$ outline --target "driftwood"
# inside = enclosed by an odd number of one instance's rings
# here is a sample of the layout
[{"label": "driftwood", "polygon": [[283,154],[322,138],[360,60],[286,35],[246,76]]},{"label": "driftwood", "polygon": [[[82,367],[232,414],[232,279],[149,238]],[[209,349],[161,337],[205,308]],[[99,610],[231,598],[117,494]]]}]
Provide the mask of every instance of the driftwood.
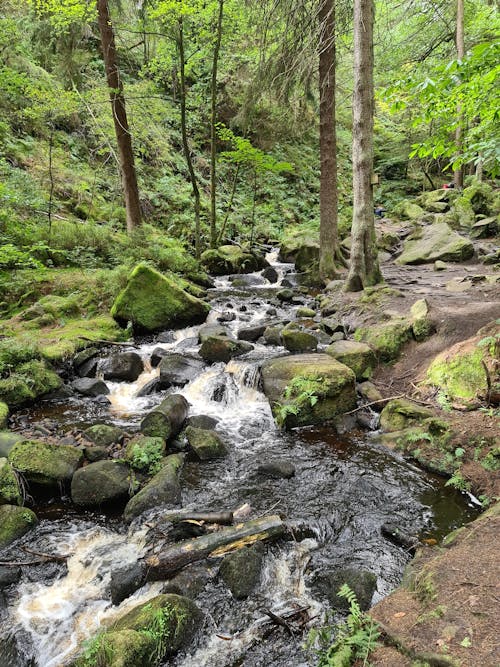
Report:
[{"label": "driftwood", "polygon": [[162,516],[162,520],[170,522],[174,524],[184,521],[197,521],[211,524],[230,525],[233,523],[233,512],[229,511],[217,512],[200,512],[185,510],[181,510],[177,512],[169,512]]},{"label": "driftwood", "polygon": [[152,411],[145,416],[141,423],[140,430],[145,435],[155,437],[160,437],[166,440],[177,435],[180,431],[188,413],[189,405],[186,399],[181,394],[171,394]]},{"label": "driftwood", "polygon": [[22,561],[0,561],[1,566],[11,567],[30,566],[44,564],[50,562],[65,562],[71,555],[66,555],[48,554],[34,551],[26,547],[21,547],[21,550],[25,552],[38,557],[38,560]]},{"label": "driftwood", "polygon": [[112,346],[123,347],[128,347],[139,348],[140,346],[133,342],[120,342],[112,341],[101,339],[95,339],[85,336],[78,336],[79,339],[87,341],[94,343]]},{"label": "driftwood", "polygon": [[349,411],[342,414],[347,415],[353,414],[370,406],[386,402],[397,399],[404,398],[406,394],[402,394],[394,396],[380,399],[361,405],[354,409]]},{"label": "driftwood", "polygon": [[148,569],[147,580],[162,580],[168,578],[187,565],[204,559],[208,557],[220,557],[231,551],[237,550],[253,543],[279,537],[285,533],[287,528],[279,516],[275,515],[239,524],[196,538],[183,541],[167,547],[160,553],[147,557],[145,561]]}]

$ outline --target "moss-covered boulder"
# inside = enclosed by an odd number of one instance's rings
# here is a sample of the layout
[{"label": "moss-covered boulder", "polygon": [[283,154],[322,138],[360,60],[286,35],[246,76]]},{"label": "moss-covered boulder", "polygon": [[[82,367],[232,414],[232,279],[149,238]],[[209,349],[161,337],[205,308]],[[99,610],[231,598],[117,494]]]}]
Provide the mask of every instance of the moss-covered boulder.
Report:
[{"label": "moss-covered boulder", "polygon": [[156,644],[154,638],[148,634],[133,630],[117,630],[103,632],[87,643],[84,653],[71,663],[69,667],[95,667],[99,665],[106,667],[156,667],[157,663],[154,657]]},{"label": "moss-covered boulder", "polygon": [[333,419],[356,406],[355,376],[352,370],[325,354],[303,354],[267,360],[262,367],[262,374],[264,391],[271,404],[272,411],[278,422],[288,428],[322,423]]},{"label": "moss-covered boulder", "polygon": [[111,315],[124,327],[128,322],[132,322],[134,329],[140,332],[153,332],[203,322],[209,311],[209,307],[207,303],[189,294],[178,286],[174,280],[163,275],[145,264],[138,264],[130,275],[126,287],[117,297],[111,310]]},{"label": "moss-covered boulder", "polygon": [[123,430],[115,426],[104,424],[95,424],[84,431],[85,437],[97,446],[102,447],[106,447],[120,442],[124,435]]},{"label": "moss-covered boulder", "polygon": [[282,341],[283,346],[290,352],[295,353],[313,352],[317,350],[318,341],[316,337],[310,333],[306,331],[284,328],[281,333]]},{"label": "moss-covered boulder", "polygon": [[341,340],[333,343],[326,349],[326,353],[332,357],[353,370],[357,380],[367,379],[370,378],[377,363],[375,355],[372,349],[365,343],[349,340]]},{"label": "moss-covered boulder", "polygon": [[393,399],[386,404],[381,413],[380,418],[380,425],[382,429],[389,432],[398,431],[419,424],[425,420],[434,416],[432,410],[419,405],[408,399]]},{"label": "moss-covered boulder", "polygon": [[240,356],[254,349],[252,344],[245,341],[232,339],[225,336],[216,335],[204,337],[202,344],[199,351],[200,356],[208,363],[229,362],[232,358]]},{"label": "moss-covered boulder", "polygon": [[186,437],[190,446],[198,458],[203,461],[218,458],[224,458],[227,454],[227,449],[224,443],[220,437],[215,431],[198,428],[192,426],[188,426],[185,431]]},{"label": "moss-covered boulder", "polygon": [[15,444],[25,439],[21,434],[9,431],[0,431],[0,457],[7,457]]},{"label": "moss-covered boulder", "polygon": [[355,594],[358,603],[362,610],[366,610],[370,607],[372,598],[377,586],[377,579],[376,575],[367,570],[350,567],[342,567],[337,570],[322,572],[315,577],[312,587],[329,600],[330,604],[336,609],[348,612],[349,608],[349,602],[344,598],[338,595],[339,589],[346,583]]},{"label": "moss-covered boulder", "polygon": [[448,207],[452,201],[459,195],[458,191],[451,189],[445,189],[441,188],[441,189],[425,192],[420,195],[416,198],[416,202],[426,210],[436,212],[441,212],[434,208],[435,204],[446,204]]},{"label": "moss-covered boulder", "polygon": [[412,338],[412,323],[405,318],[394,318],[387,322],[380,324],[358,329],[354,335],[355,340],[365,342],[370,346],[381,361],[387,362],[394,361],[398,356],[404,344]]},{"label": "moss-covered boulder", "polygon": [[304,306],[300,306],[297,310],[296,314],[297,318],[308,318],[306,319],[314,318],[316,314],[316,311],[310,308]]},{"label": "moss-covered boulder", "polygon": [[7,404],[2,401],[0,401],[0,429],[4,429],[6,427],[9,414],[9,409]]},{"label": "moss-covered boulder", "polygon": [[152,474],[160,468],[162,459],[165,453],[166,446],[165,442],[162,438],[139,435],[130,441],[127,446],[125,454],[125,458],[130,464],[132,468]]},{"label": "moss-covered boulder", "polygon": [[267,265],[267,261],[260,253],[253,251],[247,251],[235,245],[224,245],[217,249],[210,249],[203,252],[201,256],[201,263],[210,274],[218,276],[232,274],[250,273],[264,269]]},{"label": "moss-covered boulder", "polygon": [[414,202],[409,200],[401,200],[393,209],[393,214],[398,217],[404,220],[417,220],[423,217],[424,212],[423,208]]},{"label": "moss-covered boulder", "polygon": [[23,474],[27,481],[48,486],[53,486],[70,481],[83,459],[83,452],[75,447],[48,443],[38,440],[22,440],[14,445],[8,456],[9,461],[15,470]]},{"label": "moss-covered boulder", "polygon": [[474,252],[473,243],[452,230],[447,223],[443,222],[424,227],[421,234],[417,239],[414,235],[405,241],[403,252],[396,261],[400,264],[414,265],[434,262],[438,260],[457,262],[465,261],[471,258]]},{"label": "moss-covered boulder", "polygon": [[239,600],[247,598],[258,584],[260,579],[264,552],[264,546],[260,543],[255,545],[243,548],[233,553],[226,555],[223,559],[220,568],[219,573],[222,579],[230,590],[234,598]]},{"label": "moss-covered boulder", "polygon": [[412,321],[412,327],[414,338],[419,342],[424,340],[434,333],[436,329],[435,325],[431,318],[429,306],[425,299],[419,299],[412,305],[410,310]]},{"label": "moss-covered boulder", "polygon": [[453,206],[453,213],[459,226],[466,229],[470,229],[475,222],[476,216],[480,215],[485,217],[494,216],[500,213],[491,185],[485,182],[475,181],[463,190],[456,199]]},{"label": "moss-covered boulder", "polygon": [[22,493],[18,479],[12,467],[6,458],[0,458],[0,505],[6,504],[15,505],[22,505]]},{"label": "moss-covered boulder", "polygon": [[179,504],[181,499],[181,489],[179,478],[185,458],[183,453],[177,453],[166,457],[161,463],[162,467],[146,485],[135,495],[130,499],[126,506],[124,513],[124,517],[126,521],[130,521],[144,512],[159,506],[174,506]]},{"label": "moss-covered boulder", "polygon": [[59,376],[41,360],[33,360],[17,366],[15,371],[8,377],[0,379],[0,400],[12,408],[16,408],[31,402],[37,398],[56,390],[63,384]]},{"label": "moss-covered boulder", "polygon": [[38,522],[36,514],[27,508],[10,505],[0,505],[0,550],[2,550],[35,527]]},{"label": "moss-covered boulder", "polygon": [[71,485],[71,495],[73,502],[77,505],[88,507],[97,507],[113,502],[120,503],[126,500],[133,489],[134,481],[130,468],[125,462],[117,460],[103,460],[98,461],[76,471],[73,477]]}]

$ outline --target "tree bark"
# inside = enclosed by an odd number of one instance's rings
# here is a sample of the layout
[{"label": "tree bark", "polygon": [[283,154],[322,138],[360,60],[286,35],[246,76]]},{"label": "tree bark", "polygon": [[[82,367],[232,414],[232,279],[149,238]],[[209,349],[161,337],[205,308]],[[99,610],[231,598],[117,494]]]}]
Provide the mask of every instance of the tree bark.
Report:
[{"label": "tree bark", "polygon": [[218,65],[222,36],[222,27],[224,7],[224,0],[219,0],[219,8],[217,24],[216,37],[213,55],[211,90],[211,144],[210,148],[211,156],[211,169],[210,173],[211,187],[211,210],[210,225],[211,229],[210,233],[211,247],[215,248],[217,244],[217,232],[216,195],[216,142],[217,138],[216,134],[217,108],[217,81]]},{"label": "tree bark", "polygon": [[335,34],[335,0],[319,0],[320,4],[318,13],[320,37],[319,44],[320,131],[320,276],[325,282],[333,278],[337,275],[335,264],[336,258],[340,258],[338,239],[338,207],[335,100],[335,91],[336,81],[335,77],[336,57]]},{"label": "tree bark", "polygon": [[[456,31],[456,47],[457,57],[460,61],[464,58],[465,52],[464,23],[464,0],[457,0]],[[463,124],[464,120],[460,103],[457,108],[457,120],[458,122],[455,134],[455,142],[458,155],[461,153],[463,140]],[[463,188],[464,180],[464,170],[463,165],[454,171],[454,182],[455,188]]]},{"label": "tree bark", "polygon": [[374,224],[373,187],[371,182],[373,170],[373,117],[374,113],[373,50],[374,0],[354,0],[354,85],[353,108],[353,206],[352,241],[349,271],[345,287],[346,291],[359,291],[382,280],[378,263]]},{"label": "tree bark", "polygon": [[119,73],[116,50],[114,32],[107,0],[97,0],[98,20],[103,55],[117,142],[123,193],[125,202],[127,231],[130,232],[141,224],[141,214],[139,194],[132,145],[127,116],[122,82]]},{"label": "tree bark", "polygon": [[201,236],[200,213],[200,193],[198,183],[191,156],[187,133],[186,91],[185,72],[184,26],[182,16],[178,20],[178,39],[177,43],[179,56],[180,74],[180,95],[181,117],[181,129],[183,149],[191,183],[194,200],[195,228],[195,254],[198,259],[201,254]]}]

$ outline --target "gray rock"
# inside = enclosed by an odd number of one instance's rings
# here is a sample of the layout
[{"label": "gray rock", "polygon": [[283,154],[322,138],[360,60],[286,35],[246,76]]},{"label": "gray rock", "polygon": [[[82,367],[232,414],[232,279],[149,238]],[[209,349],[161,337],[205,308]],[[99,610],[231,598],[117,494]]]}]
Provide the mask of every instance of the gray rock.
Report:
[{"label": "gray rock", "polygon": [[161,391],[161,385],[160,378],[154,378],[145,384],[140,390],[136,392],[135,396],[139,398],[146,397],[158,392]]},{"label": "gray rock", "polygon": [[76,471],[73,477],[71,485],[71,496],[74,504],[88,507],[99,506],[112,502],[121,502],[128,497],[132,481],[130,468],[124,462],[108,460],[98,461]]},{"label": "gray rock", "polygon": [[106,447],[98,446],[93,447],[85,447],[84,452],[85,458],[90,462],[94,462],[103,460],[108,458],[108,450]]},{"label": "gray rock", "polygon": [[199,351],[200,356],[208,363],[213,363],[222,362],[227,363],[231,359],[242,355],[254,349],[252,345],[245,341],[238,341],[230,339],[224,336],[208,336],[203,342]]},{"label": "gray rock", "polygon": [[150,360],[151,365],[153,368],[157,367],[160,363],[163,357],[164,357],[171,353],[170,351],[160,347],[158,347],[153,350]]},{"label": "gray rock", "polygon": [[205,324],[199,328],[198,337],[198,341],[200,344],[204,342],[204,340],[213,336],[227,336],[228,332],[226,328],[221,325],[217,324]]},{"label": "gray rock", "polygon": [[197,415],[188,418],[187,425],[196,428],[207,430],[213,430],[217,425],[219,420],[213,417],[205,415]]},{"label": "gray rock", "polygon": [[160,370],[160,384],[162,388],[167,388],[173,386],[183,386],[190,382],[200,375],[205,366],[202,361],[176,353],[170,353],[162,358],[159,366]]},{"label": "gray rock", "polygon": [[175,341],[175,336],[173,332],[171,331],[164,331],[166,332],[161,332],[157,337],[157,342],[162,343],[167,343],[165,344],[171,343]]},{"label": "gray rock", "polygon": [[289,351],[293,353],[313,352],[317,349],[318,341],[316,337],[309,332],[285,328],[281,331],[281,335],[284,347]]},{"label": "gray rock", "polygon": [[336,609],[344,611],[349,611],[349,604],[346,599],[337,595],[339,590],[343,584],[347,584],[356,595],[357,600],[362,610],[367,610],[371,605],[371,601],[377,585],[377,577],[372,572],[365,570],[352,567],[344,567],[332,572],[326,572],[318,574],[313,583],[313,589],[328,599],[331,605]]},{"label": "gray rock", "polygon": [[268,281],[273,284],[277,282],[279,276],[278,273],[274,267],[270,266],[264,269],[262,273],[263,278],[264,278]]},{"label": "gray rock", "polygon": [[102,447],[106,447],[112,444],[120,442],[124,434],[122,430],[118,427],[104,424],[96,424],[83,431],[86,438],[96,445]]},{"label": "gray rock", "polygon": [[[279,301],[284,302],[292,302],[295,296],[295,294],[293,290],[287,287],[286,288],[281,290],[277,292],[276,296]],[[284,286],[285,280],[283,280],[281,284]]]},{"label": "gray rock", "polygon": [[284,460],[271,460],[260,465],[257,470],[258,474],[277,479],[283,478],[288,479],[295,475],[295,467],[291,462]]},{"label": "gray rock", "polygon": [[104,380],[108,380],[134,382],[144,370],[144,365],[140,356],[133,351],[115,354],[105,361],[102,367]]},{"label": "gray rock", "polygon": [[92,378],[84,378],[76,379],[71,383],[71,387],[77,392],[83,395],[92,397],[103,396],[110,393],[108,386],[101,380]]},{"label": "gray rock", "polygon": [[244,340],[250,342],[254,342],[262,336],[267,327],[266,323],[261,325],[257,325],[241,329],[238,331],[237,338],[240,340]]},{"label": "gray rock", "polygon": [[249,596],[259,582],[261,573],[264,551],[263,545],[259,544],[248,547],[245,547],[235,552],[224,557],[219,570],[221,577],[230,590],[234,598],[241,600]]},{"label": "gray rock", "polygon": [[124,600],[129,597],[137,590],[144,585],[146,577],[146,569],[144,563],[136,562],[113,571],[111,574],[110,586],[111,598],[113,605],[118,605]]},{"label": "gray rock", "polygon": [[225,445],[218,434],[211,430],[205,430],[191,426],[187,426],[185,433],[190,446],[200,460],[204,461],[216,458],[221,458],[227,456],[227,450]]},{"label": "gray rock", "polygon": [[0,566],[0,589],[10,585],[16,583],[20,580],[22,572],[21,567]]}]

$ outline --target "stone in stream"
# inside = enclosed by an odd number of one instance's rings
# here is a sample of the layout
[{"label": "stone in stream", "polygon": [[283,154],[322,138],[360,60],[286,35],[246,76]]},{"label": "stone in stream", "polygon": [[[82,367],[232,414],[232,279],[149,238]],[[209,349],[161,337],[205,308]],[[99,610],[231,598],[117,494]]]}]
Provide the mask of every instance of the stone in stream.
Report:
[{"label": "stone in stream", "polygon": [[166,331],[159,333],[156,340],[160,343],[167,344],[175,342],[175,336],[173,332],[171,331]]},{"label": "stone in stream", "polygon": [[12,449],[16,443],[25,439],[21,434],[13,432],[7,431],[0,431],[0,457],[7,457]]},{"label": "stone in stream", "polygon": [[345,329],[343,324],[337,318],[333,317],[326,317],[321,320],[320,324],[320,328],[328,334],[332,335],[336,333],[340,332],[344,333]]},{"label": "stone in stream", "polygon": [[259,253],[253,250],[248,252],[237,246],[233,245],[225,245],[215,249],[210,249],[203,252],[201,256],[201,262],[205,269],[211,274],[216,276],[236,274],[252,273],[264,269],[268,264],[267,260]]},{"label": "stone in stream", "polygon": [[162,358],[159,366],[160,374],[159,376],[161,388],[168,388],[172,386],[184,386],[199,376],[205,367],[204,363],[198,359],[186,356],[176,353],[169,353]]},{"label": "stone in stream", "polygon": [[201,345],[207,338],[214,336],[227,336],[228,332],[226,328],[219,324],[205,324],[199,328],[198,337],[198,341]]},{"label": "stone in stream", "polygon": [[366,399],[368,403],[378,402],[371,406],[373,410],[380,412],[383,408],[385,403],[384,403],[382,394],[378,389],[372,382],[367,381],[361,383],[357,385],[357,390],[361,397]]},{"label": "stone in stream", "polygon": [[167,356],[171,352],[161,347],[158,347],[153,350],[150,360],[151,365],[154,369],[159,365],[163,357]]},{"label": "stone in stream", "polygon": [[97,446],[104,447],[121,442],[124,435],[124,432],[118,427],[105,424],[95,424],[84,431],[85,437]]},{"label": "stone in stream", "polygon": [[267,327],[267,324],[260,324],[238,330],[237,337],[238,339],[250,342],[254,342],[262,336]]},{"label": "stone in stream", "polygon": [[[325,354],[303,354],[266,360],[262,366],[262,372],[264,392],[270,402],[274,416],[288,428],[300,426],[319,424],[332,419],[356,407],[355,376],[352,370]],[[311,396],[317,400],[311,402]]]},{"label": "stone in stream", "polygon": [[104,380],[134,382],[144,370],[144,365],[140,355],[134,352],[125,352],[113,355],[103,363],[102,369]]},{"label": "stone in stream", "polygon": [[77,505],[89,507],[97,507],[112,502],[121,502],[128,498],[130,489],[133,483],[131,470],[125,462],[115,460],[98,461],[76,471],[73,477],[71,485],[71,495],[73,502]]},{"label": "stone in stream", "polygon": [[278,346],[282,346],[282,332],[285,325],[273,325],[266,328],[263,334],[264,342],[265,340],[266,345]]},{"label": "stone in stream", "polygon": [[226,584],[230,590],[234,598],[240,600],[247,598],[252,592],[258,584],[260,580],[264,553],[264,546],[260,543],[252,546],[245,547],[225,556],[222,561],[219,572],[222,579]]},{"label": "stone in stream", "polygon": [[284,347],[289,351],[293,353],[313,352],[317,350],[318,341],[315,336],[308,332],[285,328],[281,331],[281,335]]},{"label": "stone in stream", "polygon": [[136,392],[135,397],[140,398],[149,396],[153,394],[161,391],[161,385],[160,378],[156,377],[151,380],[144,385]]},{"label": "stone in stream", "polygon": [[200,428],[196,428],[192,426],[188,426],[185,431],[188,442],[190,446],[200,460],[204,461],[216,458],[222,458],[226,456],[228,452],[226,447],[219,435],[212,430],[205,430]]},{"label": "stone in stream", "polygon": [[[22,571],[20,567],[0,566],[0,589],[4,588],[12,584],[18,583],[22,575]],[[0,659],[0,664],[2,664],[1,657]]]},{"label": "stone in stream", "polygon": [[271,283],[275,284],[278,280],[279,275],[277,271],[274,267],[270,266],[264,269],[261,276]]},{"label": "stone in stream", "polygon": [[3,550],[32,529],[38,522],[36,515],[28,508],[5,504],[0,506],[0,550]]},{"label": "stone in stream", "polygon": [[338,596],[338,592],[342,585],[347,584],[351,590],[355,593],[359,605],[362,610],[367,610],[371,605],[371,601],[377,585],[377,579],[376,575],[369,571],[352,567],[344,567],[334,571],[328,571],[319,573],[314,579],[312,588],[319,593],[322,597],[326,597],[335,610],[349,611],[349,603],[345,598]]},{"label": "stone in stream", "polygon": [[84,377],[86,378],[75,379],[71,384],[71,387],[77,392],[85,396],[94,397],[103,396],[110,393],[108,386],[107,386],[103,380]]},{"label": "stone in stream", "polygon": [[171,394],[153,410],[145,416],[141,423],[140,429],[143,434],[149,436],[162,438],[166,441],[171,438],[175,437],[180,431],[188,415],[189,404],[183,396],[178,394]]},{"label": "stone in stream", "polygon": [[208,430],[213,430],[218,425],[219,420],[213,417],[205,415],[198,415],[189,417],[187,421],[187,425],[196,428]]},{"label": "stone in stream", "polygon": [[295,474],[296,470],[294,464],[289,461],[283,460],[270,460],[260,465],[257,469],[257,473],[264,476],[276,479],[291,479]]},{"label": "stone in stream", "polygon": [[84,447],[84,453],[85,457],[88,461],[92,463],[94,462],[103,460],[108,458],[109,453],[107,447],[97,446],[90,447]]},{"label": "stone in stream", "polygon": [[131,521],[142,513],[160,506],[164,506],[171,507],[179,504],[181,499],[181,489],[179,481],[179,477],[184,461],[185,455],[181,453],[168,455],[162,462],[162,466],[159,472],[135,495],[130,499],[125,508],[124,517],[125,521]]},{"label": "stone in stream", "polygon": [[222,336],[209,336],[204,339],[199,351],[200,356],[208,363],[213,363],[222,362],[227,363],[233,358],[243,355],[254,349],[253,345],[245,341],[238,341]]},{"label": "stone in stream", "polygon": [[77,353],[73,359],[73,366],[77,374],[81,377],[95,377],[97,371],[99,350],[97,348],[89,347]]},{"label": "stone in stream", "polygon": [[214,576],[212,570],[205,564],[194,564],[186,567],[168,581],[163,590],[164,593],[172,593],[185,596],[191,599],[195,599],[203,591],[207,584]]},{"label": "stone in stream", "polygon": [[116,298],[110,313],[123,327],[131,321],[135,331],[143,332],[151,332],[200,323],[204,321],[210,309],[209,305],[203,301],[190,295],[177,284],[174,280],[163,275],[145,264],[138,264],[130,275],[126,287]]},{"label": "stone in stream", "polygon": [[[276,296],[279,301],[284,302],[292,302],[295,296],[295,294],[293,290],[289,288],[284,288],[276,293]],[[282,285],[284,285],[285,281],[282,281]]]},{"label": "stone in stream", "polygon": [[132,439],[127,445],[125,453],[125,458],[134,469],[145,471],[156,471],[165,453],[166,446],[165,442],[162,438],[158,438],[139,435]]},{"label": "stone in stream", "polygon": [[299,318],[309,318],[307,319],[314,318],[316,315],[316,311],[310,308],[305,306],[302,306],[297,309],[296,316]]},{"label": "stone in stream", "polygon": [[373,351],[367,344],[350,340],[343,340],[332,343],[326,350],[326,353],[353,370],[357,380],[361,380],[370,378],[377,364],[375,355]]},{"label": "stone in stream", "polygon": [[38,440],[22,440],[15,444],[8,456],[9,462],[15,470],[21,473],[28,482],[49,486],[56,486],[61,483],[69,482],[72,478],[83,459],[83,452],[75,447],[48,443]]},{"label": "stone in stream", "polygon": [[124,600],[131,596],[136,591],[144,585],[146,576],[146,572],[144,564],[138,561],[124,566],[111,572],[110,587],[111,598],[113,605],[118,605]]},{"label": "stone in stream", "polygon": [[23,500],[21,488],[17,477],[12,467],[6,458],[0,458],[0,505],[6,504],[13,505],[22,505]]},{"label": "stone in stream", "polygon": [[389,432],[399,431],[411,426],[417,426],[424,420],[434,416],[433,411],[412,401],[404,399],[394,399],[388,402],[381,412],[380,419],[380,425],[383,430]]},{"label": "stone in stream", "polygon": [[235,320],[237,315],[233,312],[222,312],[216,318],[218,322],[230,322]]}]

